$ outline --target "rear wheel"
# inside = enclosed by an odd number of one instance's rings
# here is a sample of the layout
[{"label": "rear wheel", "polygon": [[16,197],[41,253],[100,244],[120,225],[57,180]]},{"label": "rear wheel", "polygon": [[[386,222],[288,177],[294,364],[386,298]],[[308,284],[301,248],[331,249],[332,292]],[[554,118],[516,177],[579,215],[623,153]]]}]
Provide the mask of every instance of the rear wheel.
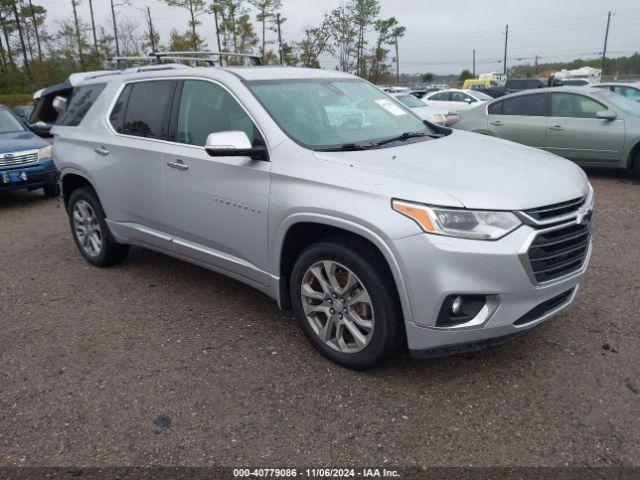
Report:
[{"label": "rear wheel", "polygon": [[385,360],[397,352],[402,343],[402,316],[394,284],[383,261],[368,245],[353,241],[348,237],[337,237],[310,246],[303,251],[296,261],[291,277],[291,295],[294,311],[301,327],[309,340],[324,356],[341,365],[358,370],[366,369]]},{"label": "rear wheel", "polygon": [[70,197],[68,210],[73,238],[80,252],[88,262],[96,266],[105,267],[122,261],[128,254],[129,246],[117,243],[111,236],[105,221],[105,216],[99,201],[94,191],[90,188],[84,187],[74,191]]}]

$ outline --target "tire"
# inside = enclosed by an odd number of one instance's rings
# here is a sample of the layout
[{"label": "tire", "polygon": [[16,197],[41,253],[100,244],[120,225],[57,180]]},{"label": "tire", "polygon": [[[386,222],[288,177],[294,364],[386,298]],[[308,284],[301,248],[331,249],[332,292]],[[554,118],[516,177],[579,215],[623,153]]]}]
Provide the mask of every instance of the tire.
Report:
[{"label": "tire", "polygon": [[74,190],[69,199],[68,212],[73,239],[79,251],[90,264],[101,267],[106,267],[120,262],[126,258],[130,246],[117,243],[112,237],[106,224],[104,212],[95,192],[89,186]]},{"label": "tire", "polygon": [[50,198],[54,198],[59,196],[60,194],[60,190],[59,186],[56,182],[55,184],[51,184],[44,187],[43,188],[45,197]]},{"label": "tire", "polygon": [[[336,236],[311,245],[302,251],[296,260],[291,274],[290,291],[293,309],[298,322],[308,339],[320,353],[337,364],[356,370],[365,370],[392,357],[403,345],[403,320],[395,284],[383,259],[367,244],[347,236]],[[328,271],[332,271],[333,277],[339,288],[329,280]],[[324,278],[324,289],[316,274]]]}]

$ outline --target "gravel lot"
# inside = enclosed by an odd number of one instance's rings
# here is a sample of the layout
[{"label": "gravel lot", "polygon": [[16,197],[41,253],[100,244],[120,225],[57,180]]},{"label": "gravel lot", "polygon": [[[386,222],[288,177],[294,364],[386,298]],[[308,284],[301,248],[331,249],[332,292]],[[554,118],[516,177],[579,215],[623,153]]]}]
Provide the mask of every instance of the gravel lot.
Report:
[{"label": "gravel lot", "polygon": [[104,466],[109,465],[338,466],[485,465],[640,465],[640,214],[640,177],[614,172],[589,172],[597,194],[597,230],[593,262],[572,308],[515,342],[470,356],[420,362],[404,357],[369,373],[350,372],[327,362],[310,347],[288,313],[281,313],[273,301],[247,286],[195,266],[135,247],[124,264],[106,270],[89,267],[73,245],[61,200],[46,200],[41,193],[0,193],[0,238],[4,249],[0,269],[0,465]]}]

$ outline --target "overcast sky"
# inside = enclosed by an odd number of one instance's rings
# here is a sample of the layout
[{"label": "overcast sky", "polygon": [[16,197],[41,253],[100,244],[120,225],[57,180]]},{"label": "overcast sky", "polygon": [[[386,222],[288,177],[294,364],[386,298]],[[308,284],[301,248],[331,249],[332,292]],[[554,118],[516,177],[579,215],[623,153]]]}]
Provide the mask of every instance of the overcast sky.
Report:
[{"label": "overcast sky", "polygon": [[[400,64],[402,72],[458,73],[464,68],[471,68],[473,48],[477,51],[477,73],[503,70],[502,64],[497,61],[503,58],[505,25],[509,23],[509,64],[529,62],[538,54],[541,62],[569,60],[580,57],[595,57],[602,51],[608,10],[613,10],[608,50],[613,57],[640,51],[640,0],[540,0],[529,2],[510,0],[496,0],[481,2],[474,0],[435,1],[417,0],[381,0],[381,17],[395,16],[408,29],[400,44]],[[282,0],[284,14],[288,19],[283,28],[284,40],[298,40],[304,28],[319,23],[324,13],[337,6],[343,0]],[[181,9],[168,7],[162,0],[131,0],[133,7],[120,7],[120,14],[139,19],[141,34],[145,27],[142,9],[149,5],[162,41],[167,42],[171,28],[186,29],[187,13]],[[71,0],[35,0],[48,9],[50,22],[71,16]],[[199,31],[211,49],[215,48],[213,17],[203,16]],[[110,25],[109,0],[94,0],[97,21],[106,27]],[[84,20],[89,21],[88,0],[80,0],[79,13]],[[334,68],[337,61],[326,56],[321,63],[324,68]]]}]

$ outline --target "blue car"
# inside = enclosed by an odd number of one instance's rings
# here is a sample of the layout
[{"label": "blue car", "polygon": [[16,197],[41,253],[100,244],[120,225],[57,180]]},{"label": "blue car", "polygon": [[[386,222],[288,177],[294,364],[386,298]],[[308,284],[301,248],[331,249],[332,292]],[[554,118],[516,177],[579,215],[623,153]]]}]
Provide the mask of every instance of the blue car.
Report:
[{"label": "blue car", "polygon": [[51,147],[48,142],[35,134],[9,109],[0,104],[0,191],[5,190],[26,189],[31,190],[43,188],[46,197],[54,197],[58,195],[59,191],[57,180],[57,171],[52,158]]}]

